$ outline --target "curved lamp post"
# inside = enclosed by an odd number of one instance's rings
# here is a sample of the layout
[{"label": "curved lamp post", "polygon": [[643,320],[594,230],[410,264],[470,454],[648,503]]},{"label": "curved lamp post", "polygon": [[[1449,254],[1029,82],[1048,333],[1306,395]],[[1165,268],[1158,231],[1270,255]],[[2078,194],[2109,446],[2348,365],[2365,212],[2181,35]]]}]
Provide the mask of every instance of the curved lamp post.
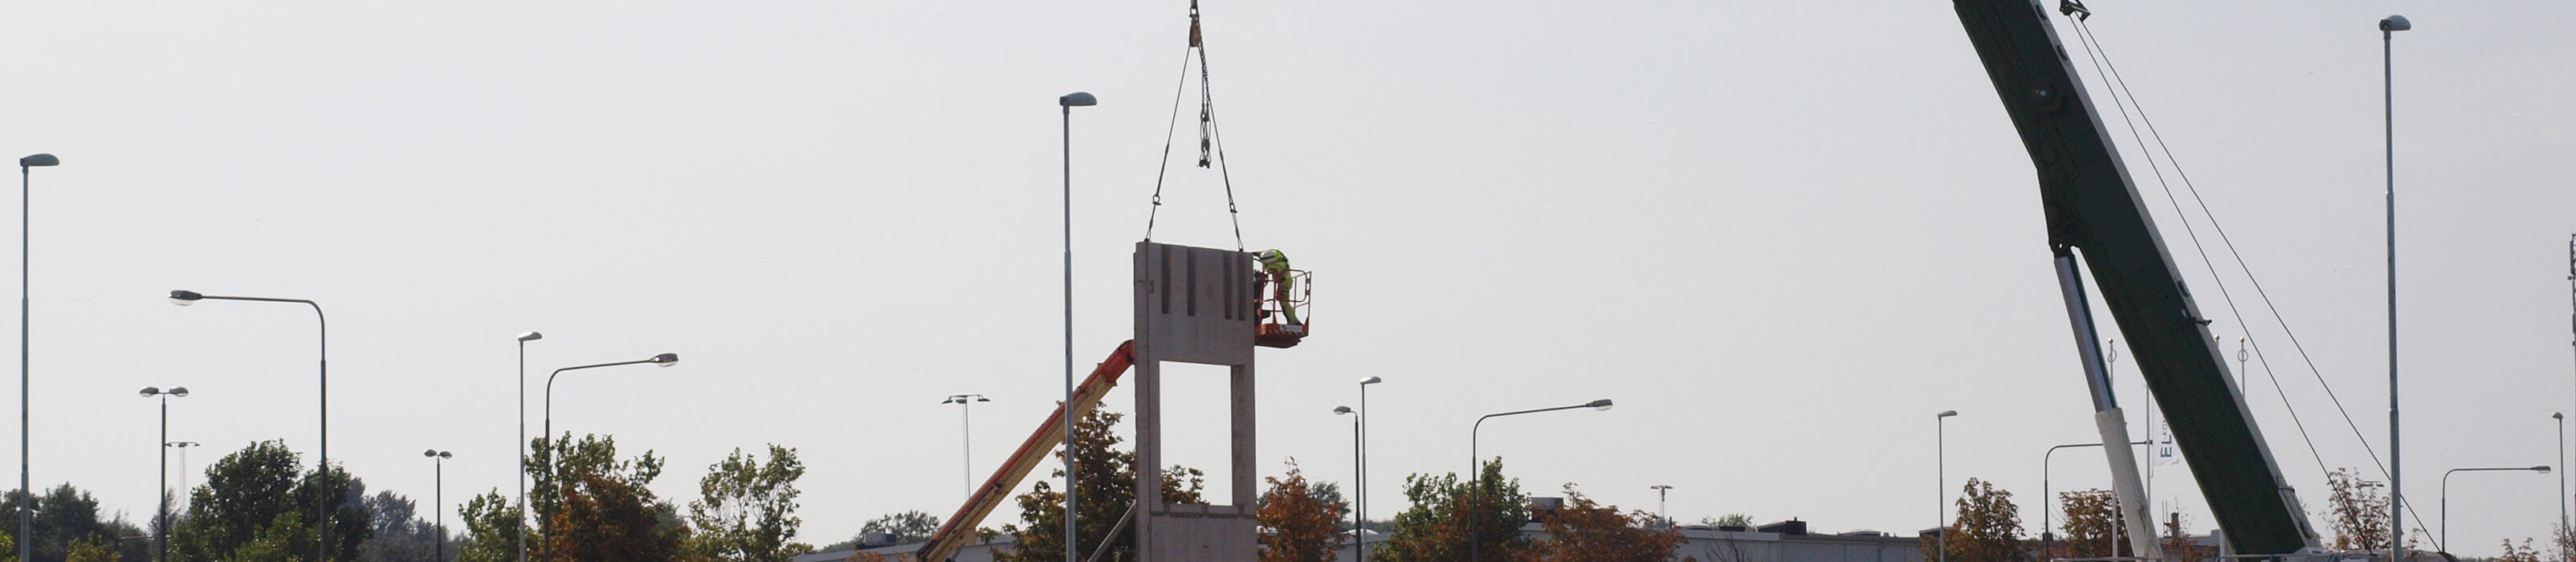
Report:
[{"label": "curved lamp post", "polygon": [[2469,468],[2455,468],[2445,472],[2443,477],[2440,498],[2441,535],[2437,545],[2446,553],[2448,549],[2447,534],[2447,485],[2448,479],[2452,474],[2461,472],[2500,471],[2523,471],[2547,474],[2552,472],[2551,467],[2547,465],[2525,467],[2491,467]]},{"label": "curved lamp post", "polygon": [[[557,369],[548,376],[544,401],[544,417],[543,426],[549,450],[543,452],[548,471],[549,483],[561,489],[559,459],[553,450],[560,450],[565,446],[553,439],[551,428],[551,389],[556,376],[568,371],[617,366],[641,364],[652,364],[664,367],[675,365],[679,359],[675,353],[662,353],[646,359],[575,366]],[[554,509],[549,508],[542,516],[548,520],[540,528],[546,531],[548,540],[544,544],[544,559],[551,561],[551,518]]]},{"label": "curved lamp post", "polygon": [[1946,501],[1946,418],[1957,416],[1958,412],[1954,410],[1947,410],[1936,414],[1936,511],[1939,516],[1939,535],[1937,539],[1938,560],[1946,562],[1946,543],[1948,531]]},{"label": "curved lamp post", "polygon": [[[319,393],[318,421],[319,429],[316,479],[328,487],[328,416],[327,319],[318,304],[313,300],[261,297],[204,295],[193,291],[175,290],[168,293],[171,303],[181,306],[190,306],[201,300],[223,300],[306,304],[315,312],[317,319],[317,355],[319,359]],[[338,494],[330,493],[317,493],[317,560],[328,560],[330,528],[331,501]]]},{"label": "curved lamp post", "polygon": [[1078,536],[1076,529],[1078,489],[1075,485],[1076,469],[1074,439],[1073,398],[1076,374],[1073,345],[1072,288],[1072,247],[1070,202],[1071,196],[1070,133],[1070,108],[1097,105],[1097,98],[1088,92],[1074,92],[1059,97],[1063,115],[1064,185],[1063,227],[1064,231],[1064,342],[1065,362],[1063,407],[1065,435],[1064,439],[1065,499],[1065,558],[1067,562],[1077,562]]},{"label": "curved lamp post", "polygon": [[2390,504],[2390,561],[2398,562],[2403,556],[2403,508],[2399,437],[2398,363],[2397,350],[2396,265],[2393,158],[2393,32],[2411,30],[2411,22],[2401,15],[2392,15],[2378,22],[2378,28],[2383,32],[2384,112],[2386,129],[2387,283],[2388,312],[2390,452],[2389,466]]},{"label": "curved lamp post", "polygon": [[[1469,476],[1477,480],[1480,497],[1484,495],[1484,488],[1489,486],[1482,478],[1481,471],[1482,461],[1479,451],[1479,441],[1481,425],[1485,420],[1498,417],[1586,408],[1605,411],[1613,407],[1613,401],[1609,399],[1599,399],[1583,404],[1545,408],[1490,414],[1480,417],[1471,428],[1471,471]],[[1481,508],[1471,513],[1471,527],[1468,541],[1471,548],[1471,560],[1480,559],[1480,545],[1476,535],[1481,531]]]},{"label": "curved lamp post", "polygon": [[160,427],[159,442],[164,444],[160,449],[160,468],[156,470],[160,476],[159,502],[156,508],[155,526],[152,531],[159,560],[167,560],[167,528],[169,524],[168,508],[170,497],[167,485],[167,423],[168,419],[167,398],[172,397],[186,397],[190,392],[184,387],[175,387],[165,390],[155,387],[145,387],[138,392],[141,396],[147,398],[160,398]]},{"label": "curved lamp post", "polygon": [[[1354,442],[1354,461],[1355,483],[1363,472],[1361,456],[1361,431],[1364,415],[1348,406],[1336,406],[1333,412],[1337,415],[1353,415]],[[1359,560],[1365,562],[1365,551],[1363,531],[1363,518],[1355,508],[1352,512],[1352,541]]]},{"label": "curved lamp post", "polygon": [[[1365,459],[1367,450],[1365,424],[1367,407],[1366,392],[1369,386],[1384,382],[1382,378],[1377,376],[1370,376],[1358,381],[1359,391],[1359,411],[1362,415],[1359,419],[1358,457],[1359,461],[1358,476],[1354,483],[1355,517],[1364,523],[1367,519],[1367,475]],[[1355,551],[1360,562],[1366,562],[1367,547],[1364,541],[1357,543]]]}]

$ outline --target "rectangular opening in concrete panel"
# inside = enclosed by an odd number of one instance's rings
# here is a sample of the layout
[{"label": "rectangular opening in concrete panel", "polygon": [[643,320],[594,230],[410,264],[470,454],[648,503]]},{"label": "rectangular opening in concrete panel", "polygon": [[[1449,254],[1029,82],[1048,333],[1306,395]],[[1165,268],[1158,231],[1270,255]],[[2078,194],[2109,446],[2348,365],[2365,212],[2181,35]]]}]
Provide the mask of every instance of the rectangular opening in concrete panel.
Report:
[{"label": "rectangular opening in concrete panel", "polygon": [[1202,496],[1210,504],[1228,504],[1231,479],[1231,448],[1230,369],[1226,367],[1165,361],[1162,365],[1163,395],[1163,466],[1178,464],[1206,472]]}]

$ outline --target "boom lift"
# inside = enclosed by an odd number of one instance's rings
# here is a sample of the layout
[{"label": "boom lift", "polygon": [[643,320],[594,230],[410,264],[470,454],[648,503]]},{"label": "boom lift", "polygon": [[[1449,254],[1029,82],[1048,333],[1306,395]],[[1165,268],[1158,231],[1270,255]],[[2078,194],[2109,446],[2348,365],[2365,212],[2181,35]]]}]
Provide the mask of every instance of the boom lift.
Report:
[{"label": "boom lift", "polygon": [[[2284,480],[2243,398],[2231,384],[2222,357],[2143,204],[2049,20],[2042,0],[1953,0],[1957,13],[2037,169],[2051,252],[2097,412],[2116,412],[2081,280],[2088,270],[2130,349],[2228,543],[2238,555],[2289,555],[2317,551],[2319,544],[2290,485]],[[2109,444],[2116,419],[2096,418]],[[2106,451],[2127,452],[2127,446],[2112,444]],[[2079,252],[2086,270],[2075,268]]]}]

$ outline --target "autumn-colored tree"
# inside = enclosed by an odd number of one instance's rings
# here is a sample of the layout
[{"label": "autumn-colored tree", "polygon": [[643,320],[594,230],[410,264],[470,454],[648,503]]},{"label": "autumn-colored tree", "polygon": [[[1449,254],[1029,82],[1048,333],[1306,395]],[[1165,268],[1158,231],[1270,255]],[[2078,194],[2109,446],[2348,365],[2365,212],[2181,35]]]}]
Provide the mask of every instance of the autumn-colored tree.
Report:
[{"label": "autumn-colored tree", "polygon": [[1547,540],[1537,542],[1525,558],[1533,562],[1661,562],[1671,559],[1682,538],[1677,530],[1663,524],[1657,515],[1640,510],[1624,514],[1615,506],[1603,506],[1578,492],[1574,483],[1564,485],[1565,503],[1556,510],[1535,515],[1550,536]]},{"label": "autumn-colored tree", "polygon": [[[1110,530],[1135,502],[1136,458],[1134,450],[1117,448],[1123,440],[1111,431],[1124,415],[1108,411],[1104,405],[1081,417],[1074,427],[1073,448],[1077,457],[1080,512],[1076,522],[1079,534],[1078,553],[1086,558],[1108,538],[1112,545],[1103,560],[1131,560],[1135,558],[1134,525],[1109,538]],[[1054,487],[1065,475],[1061,468],[1052,472],[1053,480],[1037,482],[1031,491],[1015,498],[1021,512],[1021,524],[1005,526],[1002,531],[1016,536],[1010,551],[997,557],[1004,562],[1049,562],[1065,560],[1063,494]],[[1164,470],[1162,489],[1164,501],[1177,504],[1203,504],[1204,472],[1176,465]]]},{"label": "autumn-colored tree", "polygon": [[2052,546],[2051,558],[2093,558],[2130,556],[2131,549],[2127,542],[2120,539],[2116,497],[2110,490],[2091,489],[2058,493],[2061,510],[2065,515],[2060,527],[2062,542]]},{"label": "autumn-colored tree", "polygon": [[684,530],[675,525],[661,525],[663,515],[671,509],[657,504],[653,493],[624,479],[583,470],[572,475],[559,491],[562,505],[549,525],[557,532],[550,538],[551,556],[560,560],[680,560],[683,552]]},{"label": "autumn-colored tree", "polygon": [[1484,464],[1479,478],[1463,481],[1455,472],[1438,476],[1416,474],[1407,476],[1405,492],[1411,505],[1394,519],[1394,532],[1381,544],[1370,549],[1370,554],[1391,562],[1421,562],[1465,560],[1471,557],[1510,560],[1531,548],[1521,530],[1530,520],[1527,496],[1522,493],[1517,479],[1503,480],[1499,457]]},{"label": "autumn-colored tree", "polygon": [[1261,562],[1328,562],[1335,559],[1336,551],[1343,545],[1344,536],[1340,534],[1340,525],[1350,509],[1347,502],[1326,503],[1307,482],[1293,458],[1288,461],[1287,479],[1265,478],[1270,488],[1263,496],[1258,513],[1259,525],[1266,530],[1259,538]]},{"label": "autumn-colored tree", "polygon": [[2328,501],[2331,511],[2335,536],[2334,546],[2337,551],[2370,551],[2385,550],[2389,545],[2389,500],[2380,490],[2377,484],[2360,480],[2357,469],[2339,468],[2328,473],[2329,496]]},{"label": "autumn-colored tree", "polygon": [[2206,548],[2192,541],[2184,529],[2188,520],[2179,513],[2170,513],[2164,527],[2166,537],[2162,548],[2168,560],[2174,562],[2200,562],[2215,554],[2214,549]]},{"label": "autumn-colored tree", "polygon": [[2572,530],[2562,525],[2553,525],[2552,543],[2558,553],[2557,561],[2576,561],[2576,530]]},{"label": "autumn-colored tree", "polygon": [[1955,502],[1958,512],[1950,526],[1945,529],[1946,542],[1928,536],[1920,543],[1925,560],[1938,558],[1940,546],[1946,546],[1950,559],[1986,562],[2010,562],[2030,559],[2030,553],[2023,543],[2018,509],[2011,500],[2011,492],[1995,488],[1990,482],[1972,478],[1963,486],[1962,494]]},{"label": "autumn-colored tree", "polygon": [[687,546],[694,555],[714,560],[756,562],[784,562],[796,555],[812,552],[812,546],[793,542],[802,519],[794,516],[799,494],[794,483],[806,472],[794,449],[773,444],[769,446],[767,463],[736,448],[726,459],[710,466],[709,472],[700,480],[701,498],[691,503],[689,518],[693,527]]}]

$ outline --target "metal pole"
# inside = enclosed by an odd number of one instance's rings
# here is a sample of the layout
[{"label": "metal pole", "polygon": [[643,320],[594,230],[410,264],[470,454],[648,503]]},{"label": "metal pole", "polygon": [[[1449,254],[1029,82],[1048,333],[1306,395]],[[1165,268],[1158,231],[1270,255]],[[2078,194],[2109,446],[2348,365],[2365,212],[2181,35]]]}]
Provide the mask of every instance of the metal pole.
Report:
[{"label": "metal pole", "polygon": [[29,300],[28,296],[29,272],[29,252],[31,231],[28,208],[31,204],[30,168],[22,163],[22,209],[21,345],[21,480],[22,508],[19,513],[18,552],[20,562],[29,562],[31,558],[33,497],[29,472],[29,430],[31,418],[29,414],[30,379],[29,370]]},{"label": "metal pole", "polygon": [[2393,30],[2386,19],[2380,24],[2383,32],[2384,116],[2386,157],[2387,277],[2389,372],[2390,463],[2389,468],[2391,494],[2390,519],[2390,561],[2397,562],[2402,558],[2403,546],[2402,514],[2403,504],[2400,453],[2400,429],[2398,371],[2395,222],[2394,216],[2393,137]]},{"label": "metal pole", "polygon": [[[159,502],[156,507],[156,521],[154,534],[158,556],[157,560],[167,561],[168,557],[166,540],[167,536],[169,495],[167,484],[167,467],[168,446],[158,447],[160,454],[160,463],[157,470],[160,480]],[[160,397],[160,442],[167,444],[167,422],[168,416],[167,403],[168,395],[163,393]]]},{"label": "metal pole", "polygon": [[1946,546],[1948,531],[1946,501],[1946,418],[1955,414],[1950,411],[1936,417],[1936,512],[1939,522],[1936,551],[1939,561],[1946,562]]},{"label": "metal pole", "polygon": [[971,403],[960,399],[961,413],[961,454],[962,460],[961,469],[962,481],[967,500],[972,501],[973,487],[971,455]]},{"label": "metal pole", "polygon": [[1367,518],[1367,476],[1365,459],[1366,447],[1365,421],[1367,417],[1366,392],[1368,383],[1364,382],[1360,386],[1360,407],[1359,414],[1355,421],[1358,425],[1355,441],[1355,459],[1358,466],[1354,484],[1354,512],[1356,524],[1354,533],[1355,551],[1359,562],[1366,562],[1367,552],[1364,529]]},{"label": "metal pole", "polygon": [[[1352,513],[1353,520],[1352,537],[1355,551],[1360,562],[1365,562],[1366,558],[1363,532],[1363,520],[1355,508]],[[1354,437],[1354,462],[1355,484],[1363,469],[1360,459],[1361,452],[1361,424],[1365,414],[1361,413],[1353,419]]]},{"label": "metal pole", "polygon": [[518,348],[518,428],[514,446],[519,456],[517,476],[518,494],[518,504],[514,510],[514,520],[519,527],[513,530],[516,562],[527,562],[527,550],[525,546],[527,519],[528,443],[525,434],[525,404],[526,343],[531,340],[542,339],[542,334],[531,330],[516,337]]},{"label": "metal pole", "polygon": [[1064,281],[1064,335],[1065,371],[1063,380],[1064,396],[1061,408],[1065,433],[1064,443],[1065,495],[1065,558],[1067,562],[1077,562],[1079,539],[1076,525],[1078,489],[1076,485],[1077,464],[1075,456],[1074,427],[1076,423],[1073,401],[1075,366],[1073,354],[1072,279],[1072,249],[1070,201],[1071,168],[1070,163],[1070,105],[1059,100],[1062,113],[1064,183],[1063,187]]},{"label": "metal pole", "polygon": [[436,562],[446,562],[444,547],[447,540],[447,535],[443,521],[443,464],[444,456],[434,461],[434,491],[433,510],[436,514],[436,525],[438,534],[436,545]]},{"label": "metal pole", "polygon": [[[2561,513],[2561,525],[2558,531],[2562,536],[2568,533],[2568,496],[2565,477],[2562,473],[2557,479],[2561,491],[2559,498]],[[2563,413],[2553,413],[2553,418],[2556,422],[2558,434],[2559,455],[2553,460],[2553,464],[2558,464],[2558,470],[2563,473],[2564,469],[2565,449],[2565,426]]]}]

